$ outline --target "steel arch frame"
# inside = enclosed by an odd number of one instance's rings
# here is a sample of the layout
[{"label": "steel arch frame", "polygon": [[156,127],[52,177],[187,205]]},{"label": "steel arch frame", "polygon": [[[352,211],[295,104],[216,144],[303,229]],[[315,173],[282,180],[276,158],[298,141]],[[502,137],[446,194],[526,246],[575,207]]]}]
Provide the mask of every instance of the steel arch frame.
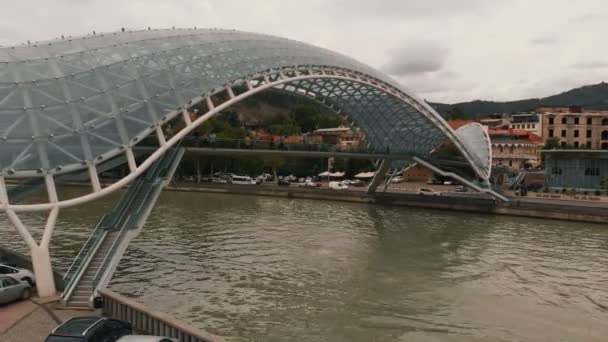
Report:
[{"label": "steel arch frame", "polygon": [[[14,173],[16,177],[43,177],[48,197],[48,203],[28,204],[11,204],[7,192],[5,175],[0,175],[0,210],[6,212],[9,220],[29,247],[36,276],[40,279],[39,292],[41,297],[52,296],[56,293],[48,249],[58,214],[61,209],[89,202],[114,192],[127,185],[145,171],[170,148],[176,144],[197,127],[226,108],[264,90],[281,87],[286,90],[314,99],[328,106],[337,113],[341,114],[341,108],[335,108],[334,103],[327,103],[327,96],[320,99],[318,94],[305,89],[290,85],[301,81],[325,79],[340,80],[365,86],[387,95],[412,107],[445,135],[460,151],[478,175],[484,176],[483,170],[455,133],[433,109],[422,101],[378,79],[359,72],[341,68],[322,66],[297,66],[266,70],[227,83],[222,87],[218,87],[208,94],[196,97],[161,118],[160,122],[155,123],[120,147],[112,150],[92,160],[62,168]],[[92,191],[85,195],[67,200],[60,200],[55,185],[55,176],[84,169],[88,169]],[[98,176],[97,165],[121,154],[125,153],[130,172],[127,176],[102,189]],[[18,212],[49,211],[40,245],[35,241],[27,227],[20,219]],[[135,160],[133,149],[142,139],[155,132],[160,146],[148,158],[138,165]],[[185,124],[184,128],[168,139],[163,132],[162,127],[180,116]],[[189,112],[193,105],[205,102],[209,111],[192,121]],[[211,98],[223,92],[228,93],[228,100],[216,105]],[[246,91],[236,95],[232,87],[245,85]]]},{"label": "steel arch frame", "polygon": [[[26,171],[13,174],[20,177],[46,177],[47,183],[54,183],[53,176],[88,168],[91,179],[93,192],[77,198],[59,201],[56,195],[49,199],[49,203],[31,204],[10,204],[7,197],[0,195],[0,210],[17,212],[36,211],[46,211],[55,208],[65,208],[84,203],[104,196],[119,189],[128,184],[143,172],[168,149],[205,121],[230,106],[250,96],[267,89],[285,85],[284,89],[289,91],[288,87],[290,83],[304,80],[327,79],[341,80],[360,84],[373,88],[404,102],[417,110],[446,136],[456,146],[479,176],[484,178],[484,173],[461,141],[440,116],[426,103],[388,84],[373,77],[354,71],[340,68],[324,66],[303,66],[268,70],[240,79],[231,82],[209,94],[192,99],[174,111],[164,116],[159,123],[153,125],[130,140],[128,144],[108,152],[85,165],[73,165],[59,169],[54,169],[49,172],[41,171]],[[117,156],[125,152],[130,170],[129,175],[103,189],[100,187],[95,165]],[[152,133],[156,133],[161,146],[140,165],[136,165],[132,148],[141,140]],[[181,115],[186,125],[182,130],[167,140],[162,131],[162,126]],[[205,101],[210,111],[191,122],[188,111],[193,105]],[[221,104],[215,105],[210,97],[226,91],[230,98]],[[247,86],[247,91],[238,95],[234,94],[233,87],[243,85]],[[295,90],[294,92],[319,100],[315,94]],[[0,188],[5,188],[5,177],[0,175]],[[339,109],[333,108],[336,112],[340,113]]]}]

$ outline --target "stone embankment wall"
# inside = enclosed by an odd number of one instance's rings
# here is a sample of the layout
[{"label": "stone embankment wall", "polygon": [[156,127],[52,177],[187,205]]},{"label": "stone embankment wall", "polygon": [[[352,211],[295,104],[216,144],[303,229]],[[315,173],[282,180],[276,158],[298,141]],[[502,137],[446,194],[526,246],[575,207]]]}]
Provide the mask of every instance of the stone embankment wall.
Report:
[{"label": "stone embankment wall", "polygon": [[509,203],[501,203],[485,196],[466,194],[452,194],[448,196],[423,196],[411,193],[382,192],[369,195],[363,191],[339,191],[327,189],[313,189],[289,187],[254,186],[225,185],[221,184],[206,184],[202,185],[187,186],[181,185],[168,187],[167,190],[251,195],[324,200],[343,201],[363,203],[391,205],[470,212],[566,220],[599,223],[608,223],[608,210],[604,207],[564,204],[559,201],[552,203],[532,203],[515,199]]}]

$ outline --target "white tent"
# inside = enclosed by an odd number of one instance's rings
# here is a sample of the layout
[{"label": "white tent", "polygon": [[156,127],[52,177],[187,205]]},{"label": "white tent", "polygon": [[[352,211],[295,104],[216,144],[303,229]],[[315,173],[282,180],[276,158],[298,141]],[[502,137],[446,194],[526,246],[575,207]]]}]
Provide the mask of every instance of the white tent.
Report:
[{"label": "white tent", "polygon": [[375,172],[363,172],[354,176],[354,178],[363,179],[369,178],[373,178],[375,174]]}]

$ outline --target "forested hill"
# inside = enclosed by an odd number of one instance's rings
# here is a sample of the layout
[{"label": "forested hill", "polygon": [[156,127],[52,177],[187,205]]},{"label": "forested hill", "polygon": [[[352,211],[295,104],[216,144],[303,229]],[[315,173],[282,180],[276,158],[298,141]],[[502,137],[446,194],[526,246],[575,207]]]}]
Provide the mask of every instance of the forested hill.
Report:
[{"label": "forested hill", "polygon": [[446,115],[456,107],[466,114],[466,118],[474,118],[484,114],[498,114],[519,112],[531,110],[539,106],[581,106],[591,109],[601,109],[608,110],[608,83],[603,82],[598,84],[585,86],[567,91],[560,94],[548,97],[505,102],[484,101],[479,100],[454,104],[429,103],[440,113]]}]

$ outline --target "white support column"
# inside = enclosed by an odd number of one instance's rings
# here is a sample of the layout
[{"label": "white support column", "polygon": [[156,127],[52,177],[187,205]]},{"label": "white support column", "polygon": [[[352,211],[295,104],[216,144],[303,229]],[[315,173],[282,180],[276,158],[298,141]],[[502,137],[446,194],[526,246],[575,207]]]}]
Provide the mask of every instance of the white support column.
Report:
[{"label": "white support column", "polygon": [[187,126],[191,124],[192,122],[190,115],[187,109],[184,108],[182,111],[183,120]]},{"label": "white support column", "polygon": [[98,192],[101,191],[101,186],[97,172],[96,166],[95,165],[93,161],[87,161],[88,166],[89,176],[93,189],[94,192]]},{"label": "white support column", "polygon": [[156,135],[159,142],[159,144],[161,147],[165,145],[166,143],[166,139],[164,134],[160,125],[159,124],[156,128]]},{"label": "white support column", "polygon": [[133,151],[130,147],[127,146],[125,151],[127,158],[129,168],[132,173],[136,171],[137,169],[137,167]]},{"label": "white support column", "polygon": [[208,107],[209,112],[210,111],[214,109],[215,107],[215,106],[210,96],[207,96],[206,99],[206,103]]},{"label": "white support column", "polygon": [[367,193],[370,194],[375,192],[377,188],[384,179],[385,178],[385,174],[388,170],[389,167],[391,163],[391,161],[386,159],[383,159],[380,165],[377,170],[375,175],[367,189]]},{"label": "white support column", "polygon": [[[35,276],[36,286],[39,297],[43,298],[56,296],[56,290],[48,246],[48,241],[46,245],[37,245],[26,227],[13,210],[7,208],[6,212],[9,218],[9,220],[24,239],[30,248],[30,252],[33,269]],[[54,228],[59,207],[55,207],[51,212],[47,221],[44,234],[50,243],[50,236]]]},{"label": "white support column", "polygon": [[230,99],[233,99],[235,96],[234,92],[231,86],[227,86],[226,89],[228,93]]}]

